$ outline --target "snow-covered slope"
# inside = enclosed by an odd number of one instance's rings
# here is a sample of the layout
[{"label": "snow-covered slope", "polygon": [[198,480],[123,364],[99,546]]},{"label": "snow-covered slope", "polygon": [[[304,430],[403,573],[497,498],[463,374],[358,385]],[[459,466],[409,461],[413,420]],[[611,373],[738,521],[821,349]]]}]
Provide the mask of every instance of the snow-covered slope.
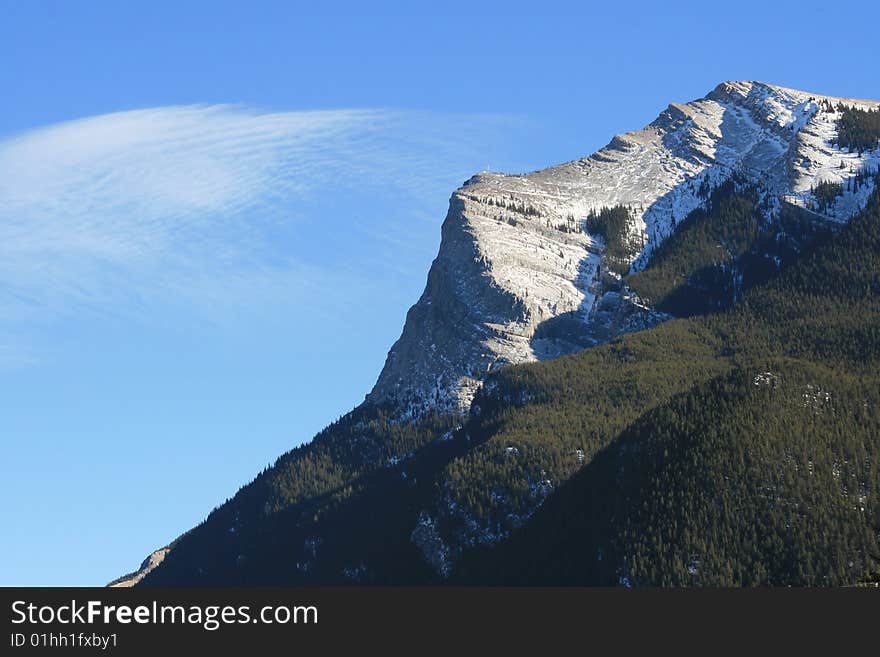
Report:
[{"label": "snow-covered slope", "polygon": [[[866,165],[880,164],[880,150],[858,155],[834,147],[838,102],[873,109],[880,103],[826,97],[758,82],[724,82],[702,99],[683,104],[672,104],[646,128],[618,136],[592,156],[526,175],[479,174],[466,182],[451,198],[439,253],[430,270],[424,294],[409,311],[403,333],[391,351],[368,401],[390,403],[403,416],[416,416],[430,409],[466,411],[485,373],[503,365],[550,358],[609,339],[614,335],[660,322],[665,317],[647,308],[602,263],[602,240],[584,231],[584,219],[590,211],[626,204],[635,218],[630,227],[630,239],[637,247],[632,263],[634,270],[645,266],[654,248],[674,230],[675,224],[705,201],[705,189],[718,186],[735,173],[762,184],[772,205],[784,200],[809,206],[812,188],[821,181],[842,182]],[[847,220],[869,195],[870,185],[845,193],[825,212],[834,220]]]}]

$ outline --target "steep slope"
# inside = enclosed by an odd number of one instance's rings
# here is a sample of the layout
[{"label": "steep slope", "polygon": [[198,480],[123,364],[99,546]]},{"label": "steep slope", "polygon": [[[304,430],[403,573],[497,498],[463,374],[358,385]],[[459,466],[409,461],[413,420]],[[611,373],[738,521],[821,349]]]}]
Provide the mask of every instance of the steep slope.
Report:
[{"label": "steep slope", "polygon": [[[821,181],[840,183],[880,163],[877,150],[858,153],[834,145],[840,100],[760,83],[728,81],[704,98],[687,104],[672,104],[647,128],[615,137],[608,146],[590,157],[524,176],[477,175],[454,193],[444,225],[440,253],[431,268],[425,292],[407,316],[402,336],[393,347],[368,401],[394,404],[405,414],[417,415],[429,409],[466,411],[484,374],[503,365],[547,359],[600,343],[625,330],[653,325],[662,319],[627,293],[622,294],[601,258],[603,239],[584,231],[589,212],[624,205],[633,217],[623,236],[635,269],[643,269],[654,251],[693,210],[704,206],[711,191],[735,175],[762,187],[768,214],[778,210],[780,198],[805,207],[812,205],[812,188]],[[868,185],[851,192],[846,190],[822,213],[835,220],[846,220],[863,205],[872,188]],[[539,329],[558,317],[569,318],[562,336]],[[865,109],[879,106],[874,101],[847,101]]]},{"label": "steep slope", "polygon": [[[591,466],[617,436],[645,414],[740,367],[732,322],[719,329],[701,319],[661,323],[671,317],[713,312],[755,299],[747,290],[761,288],[799,262],[813,245],[827,242],[877,187],[872,168],[880,161],[878,146],[851,150],[835,133],[845,110],[837,100],[758,83],[724,83],[699,102],[670,106],[648,129],[620,136],[592,157],[525,176],[477,175],[453,195],[443,229],[443,239],[423,296],[408,314],[404,330],[366,402],[301,447],[285,455],[173,545],[162,563],[142,578],[145,585],[240,583],[433,582],[455,575],[458,561],[515,533],[570,477]],[[798,320],[808,334],[824,330],[807,310]],[[855,353],[866,347],[860,324],[851,325]],[[823,203],[816,189],[842,180]],[[848,107],[873,108],[878,103],[850,100]],[[822,307],[828,300],[799,297],[802,303]],[[779,339],[765,323],[767,344]]]},{"label": "steep slope", "polygon": [[[688,320],[676,336],[695,342],[704,329],[724,340],[731,371],[716,377],[697,379],[691,389],[653,408],[626,428],[545,503],[526,526],[505,543],[466,555],[455,579],[468,583],[675,585],[836,585],[876,581],[880,572],[880,195],[876,192],[868,210],[773,281],[748,293],[742,303],[724,314]],[[576,427],[585,413],[579,406],[566,402],[554,412]],[[560,385],[577,389],[587,383],[571,378],[572,366],[565,376],[555,376]],[[625,346],[635,354],[650,332],[633,336]],[[556,442],[541,426],[529,440]]]}]

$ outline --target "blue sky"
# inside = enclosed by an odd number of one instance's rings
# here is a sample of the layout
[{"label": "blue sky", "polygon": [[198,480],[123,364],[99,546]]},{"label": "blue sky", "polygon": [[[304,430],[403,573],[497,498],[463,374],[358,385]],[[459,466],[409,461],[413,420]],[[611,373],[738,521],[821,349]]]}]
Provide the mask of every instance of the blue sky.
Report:
[{"label": "blue sky", "polygon": [[392,5],[321,3],[322,15],[291,2],[1,2],[0,12],[0,409],[2,447],[0,584],[103,584],[200,520],[266,464],[360,402],[377,377],[386,352],[399,334],[407,307],[420,295],[452,189],[477,170],[528,171],[591,153],[615,133],[643,126],[669,103],[700,97],[724,79],[758,79],[826,94],[880,98],[876,37],[880,7],[865,1],[831,13],[803,3],[676,4],[615,2],[594,11],[585,4],[443,3],[443,13],[424,13]]}]

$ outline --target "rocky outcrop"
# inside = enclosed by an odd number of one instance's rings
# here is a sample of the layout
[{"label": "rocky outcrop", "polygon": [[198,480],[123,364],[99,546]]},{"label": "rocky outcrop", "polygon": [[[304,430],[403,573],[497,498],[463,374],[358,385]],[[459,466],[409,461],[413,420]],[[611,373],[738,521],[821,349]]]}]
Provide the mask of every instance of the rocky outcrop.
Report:
[{"label": "rocky outcrop", "polygon": [[145,577],[150,572],[161,564],[169,552],[172,547],[166,546],[151,553],[141,564],[137,570],[114,580],[107,585],[109,587],[117,587],[122,588],[133,587]]}]

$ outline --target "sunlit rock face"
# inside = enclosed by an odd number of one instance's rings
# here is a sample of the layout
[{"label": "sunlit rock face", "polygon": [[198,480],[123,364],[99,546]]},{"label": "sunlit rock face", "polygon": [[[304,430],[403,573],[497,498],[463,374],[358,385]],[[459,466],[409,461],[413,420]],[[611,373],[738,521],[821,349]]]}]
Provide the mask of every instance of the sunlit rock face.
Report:
[{"label": "sunlit rock face", "polygon": [[[504,365],[546,359],[603,342],[623,332],[645,328],[666,318],[640,301],[604,263],[602,238],[586,231],[585,216],[604,207],[627,206],[633,219],[628,229],[634,271],[646,266],[653,250],[674,231],[677,223],[706,201],[706,193],[734,175],[761,185],[769,219],[781,200],[808,206],[812,189],[819,181],[844,182],[867,164],[880,163],[880,152],[850,153],[835,147],[837,103],[876,108],[877,102],[832,98],[756,82],[725,82],[699,101],[671,105],[645,129],[615,136],[609,144],[592,156],[526,175],[478,174],[453,193],[443,225],[441,247],[428,275],[425,291],[408,313],[402,335],[394,345],[368,401],[390,404],[402,418],[419,416],[430,410],[466,412],[484,374]],[[843,222],[864,204],[872,188],[866,184],[853,193],[844,192],[824,214]]]}]

